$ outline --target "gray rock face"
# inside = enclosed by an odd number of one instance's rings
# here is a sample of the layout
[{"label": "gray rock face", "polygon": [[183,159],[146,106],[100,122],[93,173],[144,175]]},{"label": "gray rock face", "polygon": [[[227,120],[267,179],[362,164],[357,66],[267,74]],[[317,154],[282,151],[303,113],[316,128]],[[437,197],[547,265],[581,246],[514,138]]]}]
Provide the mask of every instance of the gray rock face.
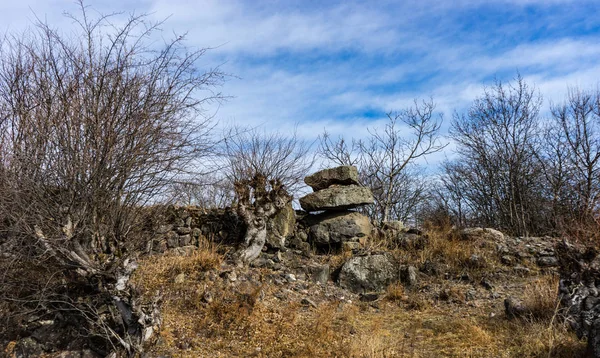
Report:
[{"label": "gray rock face", "polygon": [[315,173],[309,176],[304,179],[305,183],[311,187],[315,191],[321,190],[335,184],[344,185],[359,185],[357,168],[353,166],[340,166],[335,168],[325,169]]},{"label": "gray rock face", "polygon": [[313,243],[319,245],[336,244],[346,242],[356,242],[362,237],[369,236],[371,231],[371,225],[369,219],[365,216],[357,212],[343,211],[345,212],[333,212],[316,215],[310,220],[313,224],[309,227],[308,234],[308,239]]},{"label": "gray rock face", "polygon": [[342,267],[339,276],[339,285],[343,288],[355,293],[376,292],[384,291],[388,285],[400,279],[400,272],[398,264],[391,256],[382,254],[376,255],[354,257],[348,260]]},{"label": "gray rock face", "polygon": [[283,249],[286,244],[286,240],[294,234],[296,219],[294,210],[291,203],[289,203],[284,207],[267,223],[268,227],[267,241],[266,242],[267,246],[277,249]]},{"label": "gray rock face", "polygon": [[371,190],[368,188],[355,185],[348,186],[339,186],[331,187],[311,193],[299,199],[302,209],[311,212],[325,210],[340,210],[354,208],[364,205],[371,204],[374,202],[373,196]]},{"label": "gray rock face", "polygon": [[561,304],[565,309],[566,319],[579,338],[587,338],[587,356],[600,358],[600,255],[596,249],[575,246],[565,242],[556,244],[556,251],[560,267],[559,296]]}]

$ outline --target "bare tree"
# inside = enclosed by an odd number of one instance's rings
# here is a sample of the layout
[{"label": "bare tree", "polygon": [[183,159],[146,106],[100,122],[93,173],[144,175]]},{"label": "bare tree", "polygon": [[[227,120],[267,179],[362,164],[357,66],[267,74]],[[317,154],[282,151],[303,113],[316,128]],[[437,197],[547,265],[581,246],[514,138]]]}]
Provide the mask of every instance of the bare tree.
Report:
[{"label": "bare tree", "polygon": [[381,221],[396,219],[406,220],[414,209],[424,198],[425,192],[424,187],[415,174],[417,161],[443,149],[446,145],[441,143],[439,139],[439,132],[442,119],[441,114],[438,118],[434,113],[435,107],[432,101],[419,103],[415,99],[415,106],[395,113],[387,113],[388,120],[382,132],[375,129],[369,129],[370,138],[363,140],[353,140],[349,146],[342,137],[336,142],[332,142],[327,132],[322,136],[319,153],[322,157],[338,165],[357,165],[362,182],[372,190],[375,198],[374,209],[369,213],[371,218]]},{"label": "bare tree", "polygon": [[587,226],[595,223],[595,217],[599,212],[600,192],[600,94],[576,89],[570,89],[566,103],[552,107],[552,116],[554,120],[554,127],[550,129],[553,141],[547,143],[549,151],[555,155],[548,155],[547,161],[548,171],[548,178],[553,185],[555,197],[560,199],[564,205],[572,202],[567,211],[571,212],[573,220]]},{"label": "bare tree", "polygon": [[225,153],[227,160],[226,173],[232,183],[239,181],[253,178],[258,174],[265,176],[267,180],[278,180],[289,191],[293,193],[303,184],[303,180],[314,164],[314,155],[310,154],[311,143],[307,143],[298,138],[295,130],[289,136],[276,132],[269,133],[258,128],[250,128],[234,127],[227,130],[224,141]]},{"label": "bare tree", "polygon": [[[206,50],[190,50],[183,45],[184,37],[178,36],[159,47],[148,41],[157,31],[160,24],[149,22],[145,15],[132,15],[121,25],[115,25],[115,15],[92,18],[83,3],[79,1],[79,16],[70,16],[76,29],[66,36],[39,20],[34,28],[21,36],[5,37],[0,48],[0,211],[2,215],[2,249],[11,262],[0,284],[2,298],[40,315],[51,315],[59,311],[77,322],[78,335],[94,337],[93,348],[103,353],[124,348],[130,355],[141,351],[144,343],[161,324],[157,306],[145,306],[127,281],[136,267],[134,254],[135,222],[144,203],[163,191],[170,179],[182,173],[190,162],[206,154],[211,145],[208,139],[211,122],[203,113],[204,104],[223,97],[212,88],[222,82],[224,74],[217,69],[202,71],[195,66]],[[34,277],[24,274],[24,268],[41,273]]]},{"label": "bare tree", "polygon": [[295,130],[289,137],[278,133],[268,133],[255,128],[251,129],[233,127],[228,130],[224,139],[225,155],[227,161],[226,174],[234,189],[238,214],[243,220],[246,226],[246,233],[241,249],[238,253],[241,261],[247,263],[256,259],[260,253],[266,241],[269,220],[279,213],[284,207],[290,203],[293,197],[289,192],[296,192],[303,183],[303,179],[314,164],[314,155],[309,154],[311,145],[304,142],[297,138]]},{"label": "bare tree", "polygon": [[451,134],[457,144],[458,159],[448,170],[458,170],[463,174],[461,178],[465,183],[459,186],[467,189],[464,195],[473,212],[477,214],[479,224],[494,226],[514,234],[522,235],[538,231],[536,211],[543,202],[540,198],[541,172],[536,156],[539,139],[539,110],[542,98],[518,76],[515,84],[505,85],[498,81],[493,87],[487,88],[482,96],[475,100],[466,114],[455,114],[452,126]]}]

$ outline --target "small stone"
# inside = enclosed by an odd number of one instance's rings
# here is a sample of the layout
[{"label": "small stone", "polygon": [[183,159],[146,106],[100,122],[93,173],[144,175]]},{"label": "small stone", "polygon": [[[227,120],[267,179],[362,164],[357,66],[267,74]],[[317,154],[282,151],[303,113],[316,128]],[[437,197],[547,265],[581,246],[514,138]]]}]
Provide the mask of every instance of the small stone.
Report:
[{"label": "small stone", "polygon": [[492,284],[487,278],[483,278],[480,283],[484,288],[488,290],[492,290],[493,289],[493,285]]},{"label": "small stone", "polygon": [[523,316],[526,312],[526,310],[522,303],[517,299],[513,297],[509,297],[504,300],[505,311],[507,317],[511,318]]},{"label": "small stone", "polygon": [[184,282],[185,280],[185,274],[183,273],[181,273],[177,275],[174,280],[175,283],[180,284]]},{"label": "small stone", "polygon": [[308,277],[312,281],[316,283],[326,284],[329,279],[330,271],[330,267],[326,264],[324,265],[308,263],[304,268]]},{"label": "small stone", "polygon": [[191,244],[192,240],[192,239],[191,235],[187,234],[188,235],[181,235],[179,238],[179,245],[182,246],[188,246]]},{"label": "small stone", "polygon": [[177,229],[176,230],[179,235],[186,235],[191,233],[192,231],[193,230],[189,227],[181,226],[182,227],[177,227]]},{"label": "small stone", "polygon": [[317,307],[316,303],[309,299],[305,297],[306,298],[301,298],[303,299],[299,302],[303,305],[308,306],[312,306],[313,308],[317,308]]},{"label": "small stone", "polygon": [[289,273],[284,276],[284,277],[287,281],[291,283],[292,282],[298,281],[297,280],[294,274]]},{"label": "small stone", "polygon": [[375,301],[379,299],[379,295],[376,293],[365,293],[359,295],[359,300],[362,302],[371,302]]},{"label": "small stone", "polygon": [[555,267],[559,265],[559,263],[556,257],[552,256],[542,256],[537,259],[537,265],[541,267]]},{"label": "small stone", "polygon": [[174,248],[179,246],[179,236],[176,232],[172,231],[171,231],[166,234],[166,239],[167,247],[170,248]]},{"label": "small stone", "polygon": [[417,284],[417,271],[415,267],[413,266],[409,266],[406,268],[405,275],[405,282],[410,286],[416,286]]},{"label": "small stone", "polygon": [[360,247],[360,243],[358,242],[342,242],[342,251],[347,252],[359,249]]},{"label": "small stone", "polygon": [[209,303],[213,302],[213,297],[211,293],[207,291],[203,293],[203,301],[207,303]]}]

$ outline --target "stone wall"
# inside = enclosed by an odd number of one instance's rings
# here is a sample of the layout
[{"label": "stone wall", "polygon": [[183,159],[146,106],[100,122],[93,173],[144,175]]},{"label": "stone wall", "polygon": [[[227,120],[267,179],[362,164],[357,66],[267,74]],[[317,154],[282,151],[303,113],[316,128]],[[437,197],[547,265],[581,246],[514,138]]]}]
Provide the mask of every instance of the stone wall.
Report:
[{"label": "stone wall", "polygon": [[197,246],[201,238],[205,238],[213,242],[224,243],[234,243],[239,241],[243,234],[245,229],[242,222],[234,211],[229,208],[208,210],[193,206],[178,207],[170,206],[164,208],[155,208],[145,219],[145,229],[150,237],[145,248],[147,253],[161,253],[169,249],[191,245]]}]

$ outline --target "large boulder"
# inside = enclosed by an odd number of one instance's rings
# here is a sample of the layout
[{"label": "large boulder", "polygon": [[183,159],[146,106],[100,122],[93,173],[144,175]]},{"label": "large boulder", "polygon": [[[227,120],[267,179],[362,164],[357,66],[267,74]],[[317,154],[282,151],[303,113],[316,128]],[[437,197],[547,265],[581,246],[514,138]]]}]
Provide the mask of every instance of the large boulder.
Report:
[{"label": "large boulder", "polygon": [[354,208],[365,205],[372,204],[374,201],[372,193],[370,189],[356,185],[351,185],[349,186],[337,186],[331,187],[311,193],[299,199],[300,204],[303,209],[309,212],[328,210],[341,210]]},{"label": "large boulder", "polygon": [[372,227],[368,217],[357,212],[347,211],[341,212],[329,212],[317,215],[312,215],[309,219],[308,240],[317,245],[340,244],[344,242],[357,242],[362,237],[366,237],[370,235]]},{"label": "large boulder", "polygon": [[353,166],[339,166],[339,167],[328,169],[324,169],[309,176],[304,179],[305,183],[311,187],[315,192],[329,187],[334,184],[345,185],[359,185],[357,168]]},{"label": "large boulder", "polygon": [[399,281],[401,277],[401,269],[395,259],[389,255],[385,254],[375,254],[377,255],[359,256],[351,258],[343,265],[339,274],[338,282],[341,287],[355,293],[378,292],[382,292],[392,283]]}]

